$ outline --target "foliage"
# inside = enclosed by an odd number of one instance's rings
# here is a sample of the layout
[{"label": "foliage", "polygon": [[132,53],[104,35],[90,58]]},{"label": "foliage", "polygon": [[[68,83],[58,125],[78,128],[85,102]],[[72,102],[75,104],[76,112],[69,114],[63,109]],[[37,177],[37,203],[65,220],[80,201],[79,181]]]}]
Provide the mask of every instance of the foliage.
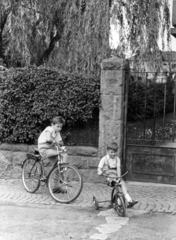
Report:
[{"label": "foliage", "polygon": [[[129,83],[128,107],[128,121],[144,121],[144,119],[149,119],[151,118],[163,116],[164,106],[164,98],[165,84],[161,83],[156,83],[155,79],[145,81],[143,78],[139,77],[136,79],[135,77],[131,76]],[[172,112],[173,110],[174,96],[173,92],[174,86],[174,81],[171,76],[168,76],[166,84],[166,107],[165,109],[166,113]],[[146,99],[146,106],[145,103],[145,97]]]},{"label": "foliage", "polygon": [[[2,0],[0,4],[0,8],[2,15],[0,22],[1,26],[2,42],[3,49],[2,56],[5,59],[8,66],[27,66],[31,64],[35,65],[39,63],[44,54],[53,38],[55,25],[54,19],[57,8],[53,12],[52,7],[58,5],[60,10],[58,20],[60,20],[62,10],[61,1],[50,1],[46,6],[41,4],[45,1],[35,1],[21,0],[17,1],[13,0]],[[62,20],[59,25],[63,25]],[[60,31],[61,35],[61,28],[58,27]],[[51,10],[53,13],[51,16]]]},{"label": "foliage", "polygon": [[167,43],[169,46],[170,36],[170,15],[169,4],[168,0],[114,0],[111,13],[112,15],[112,24],[118,25],[120,29],[119,32],[119,44],[118,48],[120,56],[127,52],[131,52],[132,55],[136,54],[140,63],[144,56],[146,61],[146,53],[148,60],[152,61],[152,66],[154,66],[156,72],[161,65],[162,57],[159,49],[158,42],[159,38],[163,39],[162,40],[162,46],[164,50],[166,35],[167,37]]},{"label": "foliage", "polygon": [[110,56],[109,39],[110,22],[120,25],[119,37],[120,41],[117,50],[117,55],[124,56],[125,52],[130,50],[132,54],[134,53],[140,56],[147,52],[157,66],[161,59],[158,47],[157,41],[160,35],[164,40],[164,35],[166,31],[169,40],[170,17],[169,12],[168,0],[111,0],[107,1],[97,0],[35,0],[1,0],[0,5],[0,10],[1,14],[0,23],[1,28],[0,35],[0,40],[1,50],[0,55],[6,62],[8,66],[18,66],[39,65],[45,64],[66,70],[84,72],[84,73],[100,75],[100,66],[101,60]]},{"label": "foliage", "polygon": [[150,128],[146,128],[145,131],[145,136],[143,132],[139,134],[138,138],[141,139],[150,140],[154,139],[154,134],[155,136],[155,141],[158,140],[165,140],[169,141],[170,140],[171,142],[173,135],[173,124],[169,125],[170,124],[166,124],[166,126],[162,126],[157,123],[155,125],[155,133],[154,130]]},{"label": "foliage", "polygon": [[67,125],[72,126],[76,121],[84,122],[92,118],[92,114],[94,109],[99,106],[99,79],[97,78],[82,77],[81,75],[55,71],[54,69],[30,67],[30,68],[11,69],[4,72],[4,76],[0,80],[0,117],[3,130],[1,133],[2,140],[8,142],[21,142],[32,143],[36,141],[39,134],[50,122],[50,121],[54,116],[59,115],[63,116],[67,121]]},{"label": "foliage", "polygon": [[55,50],[51,56],[49,63],[56,66],[59,64],[60,68],[64,69],[68,71],[74,71],[83,72],[87,74],[91,74],[95,73],[100,76],[100,64],[102,59],[109,57],[110,52],[109,49],[109,26],[108,11],[109,7],[108,5],[108,1],[94,0],[89,1],[76,1],[79,2],[84,2],[84,10],[82,9],[82,5],[73,6],[73,1],[71,6],[66,9],[67,22],[64,27],[63,35],[59,45]]},{"label": "foliage", "polygon": [[94,73],[99,72],[99,64],[103,58],[108,57],[109,41],[109,28],[108,9],[108,1],[92,0],[87,2],[84,0],[34,0],[30,1],[26,0],[15,1],[7,0],[3,0],[0,4],[2,13],[4,13],[4,25],[2,29],[3,35],[2,33],[3,40],[2,44],[4,47],[3,57],[6,58],[6,62],[11,66],[25,66],[33,64],[36,65],[40,65],[47,62],[50,56],[49,66],[61,67],[66,70],[83,71],[86,73]]}]

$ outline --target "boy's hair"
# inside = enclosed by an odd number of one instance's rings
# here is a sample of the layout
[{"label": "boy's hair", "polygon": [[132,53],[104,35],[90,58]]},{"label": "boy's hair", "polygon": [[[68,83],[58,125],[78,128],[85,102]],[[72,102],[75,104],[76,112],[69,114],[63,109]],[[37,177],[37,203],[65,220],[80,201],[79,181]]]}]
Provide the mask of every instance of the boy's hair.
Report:
[{"label": "boy's hair", "polygon": [[118,149],[118,147],[117,143],[113,142],[109,143],[107,145],[107,150],[114,150],[116,153]]},{"label": "boy's hair", "polygon": [[64,126],[65,122],[65,119],[60,116],[57,116],[53,118],[51,122],[53,125],[58,124],[63,124]]}]

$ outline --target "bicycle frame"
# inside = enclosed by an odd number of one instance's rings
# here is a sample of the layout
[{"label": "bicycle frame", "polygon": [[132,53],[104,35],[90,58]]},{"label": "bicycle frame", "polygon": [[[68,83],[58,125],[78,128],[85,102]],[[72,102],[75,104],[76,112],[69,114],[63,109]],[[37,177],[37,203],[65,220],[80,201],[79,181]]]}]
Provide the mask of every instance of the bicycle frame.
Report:
[{"label": "bicycle frame", "polygon": [[[48,176],[44,176],[43,174],[45,171],[43,160],[41,156],[36,156],[32,154],[31,153],[31,157],[34,161],[35,159],[35,161],[29,173],[30,174],[38,161],[41,165],[42,171],[42,176],[38,177],[38,180],[46,182],[48,182],[48,179],[50,174],[54,168],[58,167],[59,173],[60,171],[60,166],[63,165],[61,166],[65,165],[65,166],[69,164],[67,163],[62,163],[62,158],[61,153],[64,151],[59,151],[59,147],[57,146],[55,146],[57,150],[58,158],[57,160],[47,175]],[[22,169],[25,162],[28,158],[26,158],[21,165]],[[42,180],[41,177],[45,177],[46,178]],[[36,177],[37,179],[37,176]]]},{"label": "bicycle frame", "polygon": [[[63,163],[62,161],[62,157],[61,153],[64,151],[60,150],[62,151],[59,151],[59,148],[56,144],[55,148],[56,147],[58,155],[58,159],[55,163],[50,171],[47,176],[47,182],[49,177],[49,176],[53,169],[57,167],[59,171],[59,177],[61,178],[60,171],[60,167],[62,166],[66,166],[70,164],[68,163]],[[62,180],[63,180],[63,179],[59,179]]]},{"label": "bicycle frame", "polygon": [[27,158],[25,160],[22,165],[23,169],[22,170],[22,179],[24,187],[27,192],[34,193],[39,189],[40,185],[44,187],[45,183],[49,190],[50,194],[54,200],[60,203],[70,203],[74,201],[80,194],[82,190],[83,184],[83,180],[81,175],[76,167],[67,163],[65,155],[61,154],[66,149],[57,147],[57,152],[54,152],[54,163],[50,168],[46,169],[47,164],[43,159],[38,153],[38,151],[35,152],[35,154],[27,154]]}]

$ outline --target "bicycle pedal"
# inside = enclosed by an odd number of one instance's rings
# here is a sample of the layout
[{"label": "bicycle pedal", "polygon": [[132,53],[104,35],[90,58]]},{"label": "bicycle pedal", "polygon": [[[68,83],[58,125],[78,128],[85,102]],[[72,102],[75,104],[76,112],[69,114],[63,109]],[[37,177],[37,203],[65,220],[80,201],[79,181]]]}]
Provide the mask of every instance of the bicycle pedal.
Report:
[{"label": "bicycle pedal", "polygon": [[42,176],[40,179],[40,181],[44,182],[48,179],[44,176]]},{"label": "bicycle pedal", "polygon": [[109,186],[111,186],[111,182],[107,181],[105,181],[105,184]]}]

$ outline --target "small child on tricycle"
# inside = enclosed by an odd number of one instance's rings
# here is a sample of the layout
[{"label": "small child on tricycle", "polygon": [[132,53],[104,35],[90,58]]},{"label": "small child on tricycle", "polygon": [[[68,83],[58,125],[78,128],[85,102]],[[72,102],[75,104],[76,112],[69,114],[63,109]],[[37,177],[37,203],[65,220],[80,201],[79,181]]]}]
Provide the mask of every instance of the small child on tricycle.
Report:
[{"label": "small child on tricycle", "polygon": [[[121,177],[121,162],[118,156],[117,155],[118,145],[114,142],[113,142],[107,145],[107,153],[100,161],[98,167],[98,175],[105,175],[110,177],[108,178],[107,179],[108,183],[107,183],[108,185],[112,186],[116,183],[112,180],[115,175],[117,177],[115,178]],[[134,205],[138,203],[138,201],[131,198],[131,197],[127,191],[126,185],[122,178],[121,180],[120,179],[121,183],[122,192],[124,196],[127,203],[127,207],[130,208],[134,206]]]}]

